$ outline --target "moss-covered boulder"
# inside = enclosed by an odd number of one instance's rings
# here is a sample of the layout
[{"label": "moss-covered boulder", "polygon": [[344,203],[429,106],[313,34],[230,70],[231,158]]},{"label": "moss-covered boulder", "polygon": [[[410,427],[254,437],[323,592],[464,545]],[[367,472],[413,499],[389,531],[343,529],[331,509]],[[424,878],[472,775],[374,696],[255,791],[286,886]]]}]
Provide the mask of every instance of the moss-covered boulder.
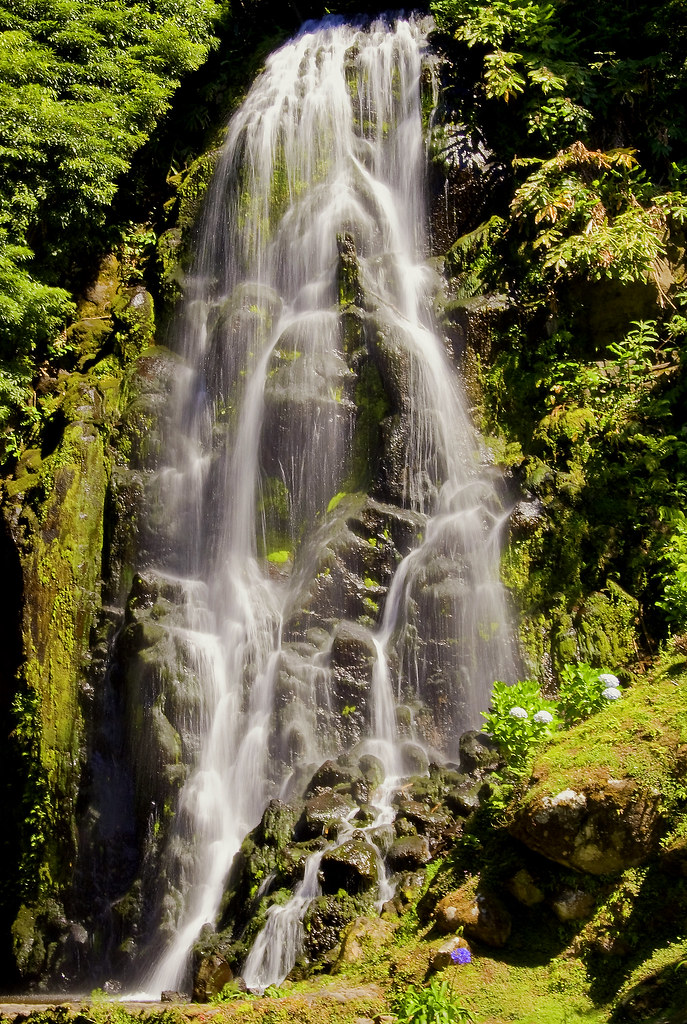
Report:
[{"label": "moss-covered boulder", "polygon": [[376,849],[362,837],[351,839],[339,846],[327,851],[322,858],[320,870],[320,877],[323,890],[326,894],[335,894],[341,889],[352,894],[362,893],[376,885],[378,878],[378,854]]},{"label": "moss-covered boulder", "polygon": [[299,840],[316,838],[320,836],[333,837],[342,821],[348,817],[352,809],[352,802],[341,795],[330,790],[325,790],[307,800],[303,811],[296,825],[295,834]]},{"label": "moss-covered boulder", "polygon": [[518,811],[510,829],[511,833],[531,849],[560,864],[596,875],[619,873],[648,859],[657,849],[662,827],[659,793],[642,790],[633,780],[608,778],[604,781],[596,781],[579,790],[567,789],[554,795],[535,798]]}]

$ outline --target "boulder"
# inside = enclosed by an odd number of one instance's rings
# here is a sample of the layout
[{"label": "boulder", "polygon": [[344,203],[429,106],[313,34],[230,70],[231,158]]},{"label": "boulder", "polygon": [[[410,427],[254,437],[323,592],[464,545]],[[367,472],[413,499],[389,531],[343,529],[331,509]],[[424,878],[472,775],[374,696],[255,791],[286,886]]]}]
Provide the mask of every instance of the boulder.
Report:
[{"label": "boulder", "polygon": [[338,794],[328,791],[324,791],[306,801],[304,809],[296,825],[295,835],[298,840],[308,839],[329,834],[334,826],[346,819],[351,810],[351,804]]},{"label": "boulder", "polygon": [[454,932],[462,928],[466,936],[492,947],[503,947],[511,934],[511,919],[509,913],[498,898],[491,893],[476,888],[474,880],[470,880],[458,890],[450,893],[437,904],[434,914],[437,928],[444,933]]},{"label": "boulder", "polygon": [[207,1002],[212,997],[220,993],[226,984],[233,980],[233,973],[229,965],[224,958],[217,953],[210,953],[200,959],[194,976],[192,997],[194,1002]]},{"label": "boulder", "polygon": [[366,959],[372,950],[380,950],[391,942],[395,929],[389,921],[378,918],[358,917],[347,927],[342,936],[341,949],[334,968],[335,971],[348,964],[357,963]]},{"label": "boulder", "polygon": [[327,894],[336,894],[341,888],[349,893],[360,893],[376,885],[378,877],[378,855],[375,848],[363,840],[354,838],[333,849],[326,852],[321,861],[320,876],[323,892]]},{"label": "boulder", "polygon": [[497,767],[500,757],[497,745],[490,735],[474,730],[463,733],[459,741],[460,763],[462,772],[469,774],[493,769]]},{"label": "boulder", "polygon": [[361,772],[356,768],[342,765],[332,759],[328,759],[319,767],[312,777],[306,789],[306,796],[339,786],[349,786],[361,779]]},{"label": "boulder", "polygon": [[413,871],[427,864],[431,859],[431,854],[429,842],[424,836],[411,836],[403,838],[399,838],[394,841],[388,851],[386,858],[393,871]]},{"label": "boulder", "polygon": [[367,832],[367,837],[380,851],[384,855],[387,853],[396,837],[393,824],[386,824],[375,827]]},{"label": "boulder", "polygon": [[438,843],[443,833],[450,826],[450,820],[446,815],[432,811],[425,805],[416,801],[404,801],[399,808],[398,817],[407,819],[415,828],[418,834],[425,836],[434,846]]},{"label": "boulder", "polygon": [[471,782],[466,776],[466,781],[451,791],[446,798],[446,803],[449,808],[457,814],[466,817],[474,811],[478,809],[480,805],[480,799],[479,794],[483,784],[481,780],[477,782]]},{"label": "boulder", "polygon": [[381,784],[385,777],[384,767],[382,761],[374,755],[370,754],[365,754],[359,759],[358,766],[364,778],[371,786],[375,788]]},{"label": "boulder", "polygon": [[335,895],[322,895],[313,900],[306,912],[304,919],[305,934],[304,945],[304,954],[311,961],[318,959],[338,945],[345,927],[358,916],[354,901],[344,893]]},{"label": "boulder", "polygon": [[618,873],[642,863],[657,851],[661,830],[660,793],[644,790],[632,779],[609,779],[580,791],[566,789],[553,796],[538,796],[519,808],[509,828],[512,835],[534,851],[564,866],[596,875]]}]

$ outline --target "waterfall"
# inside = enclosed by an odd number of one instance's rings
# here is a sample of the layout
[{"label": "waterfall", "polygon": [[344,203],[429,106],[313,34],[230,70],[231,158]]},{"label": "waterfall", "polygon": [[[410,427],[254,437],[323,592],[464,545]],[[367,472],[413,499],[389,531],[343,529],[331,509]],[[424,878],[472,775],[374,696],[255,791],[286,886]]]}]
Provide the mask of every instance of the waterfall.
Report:
[{"label": "waterfall", "polygon": [[[161,858],[154,916],[158,927],[137,987],[153,995],[183,985],[191,945],[205,923],[216,920],[227,872],[246,833],[257,824],[267,802],[301,766],[314,765],[354,744],[379,756],[389,779],[408,773],[403,750],[415,743],[435,757],[455,757],[460,731],[477,726],[494,678],[513,678],[507,619],[498,573],[500,504],[457,377],[431,321],[431,276],[426,263],[423,125],[435,91],[425,18],[352,25],[330,16],[304,29],[273,55],[229,125],[197,231],[196,250],[175,335],[180,359],[173,431],[161,477],[169,542],[159,572],[182,592],[177,638],[193,671],[200,711],[178,726],[191,761]],[[290,951],[295,946],[305,903],[317,890],[317,860],[312,860],[289,908],[275,907],[256,946],[263,983],[282,978],[290,966],[269,937],[281,916]],[[341,698],[344,623],[357,645],[369,653],[370,677],[354,701]],[[389,785],[378,799],[381,820],[389,821]],[[396,721],[399,704],[409,710],[402,730]]]}]

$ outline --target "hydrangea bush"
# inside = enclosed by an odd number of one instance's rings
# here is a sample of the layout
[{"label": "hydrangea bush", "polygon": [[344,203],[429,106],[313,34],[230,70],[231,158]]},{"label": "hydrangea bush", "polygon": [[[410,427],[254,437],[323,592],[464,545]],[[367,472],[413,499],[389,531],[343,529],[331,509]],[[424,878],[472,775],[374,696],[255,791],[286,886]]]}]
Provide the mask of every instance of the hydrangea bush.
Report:
[{"label": "hydrangea bush", "polygon": [[622,698],[619,679],[612,673],[593,668],[587,664],[567,665],[562,671],[558,700],[548,700],[542,696],[539,684],[532,680],[522,680],[511,686],[501,681],[494,684],[489,712],[482,712],[485,722],[484,728],[496,742],[504,759],[506,775],[523,776],[528,773],[537,748],[563,726],[568,727],[588,717],[609,703]]},{"label": "hydrangea bush", "polygon": [[574,665],[568,665],[562,668],[558,701],[559,712],[566,726],[574,725],[600,710],[609,702],[621,698],[621,692],[618,678],[610,672],[603,672],[585,663]]},{"label": "hydrangea bush", "polygon": [[512,685],[501,682],[494,683],[490,711],[482,713],[485,719],[485,729],[496,741],[510,771],[515,774],[524,774],[528,769],[535,749],[557,729],[560,723],[556,711],[556,703],[542,697],[539,685],[534,680],[524,680]]}]

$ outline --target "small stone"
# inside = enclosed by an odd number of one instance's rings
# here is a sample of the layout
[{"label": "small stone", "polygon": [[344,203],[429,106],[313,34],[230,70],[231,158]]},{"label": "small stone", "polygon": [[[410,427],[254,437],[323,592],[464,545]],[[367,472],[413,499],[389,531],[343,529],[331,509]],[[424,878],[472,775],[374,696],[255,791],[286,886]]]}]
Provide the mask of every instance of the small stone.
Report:
[{"label": "small stone", "polygon": [[501,947],[506,943],[510,935],[512,925],[510,916],[500,900],[492,894],[475,888],[475,881],[469,881],[457,891],[449,894],[438,903],[435,909],[435,919],[438,930],[445,932],[455,932],[461,927],[467,936],[492,947]]},{"label": "small stone", "polygon": [[507,884],[507,889],[516,900],[522,904],[529,907],[534,906],[544,901],[545,896],[537,886],[529,873],[526,869],[520,869]]},{"label": "small stone", "polygon": [[552,907],[556,915],[561,922],[565,922],[577,920],[584,920],[589,918],[594,914],[595,902],[593,896],[582,890],[566,890],[557,897],[552,903]]},{"label": "small stone", "polygon": [[469,950],[469,946],[466,940],[461,936],[444,941],[435,953],[430,962],[431,969],[435,971],[442,970],[454,965],[452,955],[456,949],[462,948]]}]

